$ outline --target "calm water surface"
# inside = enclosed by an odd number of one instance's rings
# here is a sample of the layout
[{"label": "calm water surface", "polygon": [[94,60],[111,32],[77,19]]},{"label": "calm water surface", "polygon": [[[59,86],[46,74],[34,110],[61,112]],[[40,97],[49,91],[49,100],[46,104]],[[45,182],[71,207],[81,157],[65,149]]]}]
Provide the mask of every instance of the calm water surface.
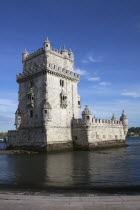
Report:
[{"label": "calm water surface", "polygon": [[55,187],[76,188],[85,188],[104,187],[111,187],[109,186],[117,187],[140,186],[140,137],[127,138],[128,147],[119,148],[102,150],[98,151],[81,151],[69,152],[52,154],[44,155],[46,154],[32,155],[0,155],[0,186],[22,186],[30,188],[34,187],[37,188],[42,188],[46,189]]}]

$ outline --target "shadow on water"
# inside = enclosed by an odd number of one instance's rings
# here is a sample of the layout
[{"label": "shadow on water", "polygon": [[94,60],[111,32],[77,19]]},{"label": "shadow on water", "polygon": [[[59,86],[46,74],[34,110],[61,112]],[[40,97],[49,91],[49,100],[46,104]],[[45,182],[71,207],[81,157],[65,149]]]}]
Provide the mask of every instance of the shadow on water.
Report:
[{"label": "shadow on water", "polygon": [[127,142],[129,146],[120,148],[109,149],[98,151],[80,151],[68,152],[52,154],[44,155],[46,154],[32,155],[0,155],[0,185],[1,189],[5,189],[18,190],[20,189],[35,192],[78,192],[83,193],[87,192],[98,193],[140,193],[140,168],[139,164],[140,160],[140,138],[128,138]]}]

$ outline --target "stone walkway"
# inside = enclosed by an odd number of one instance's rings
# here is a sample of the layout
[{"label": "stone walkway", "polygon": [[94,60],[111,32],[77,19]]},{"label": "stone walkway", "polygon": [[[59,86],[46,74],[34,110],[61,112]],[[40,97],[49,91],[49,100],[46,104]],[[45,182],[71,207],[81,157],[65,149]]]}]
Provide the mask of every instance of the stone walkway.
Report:
[{"label": "stone walkway", "polygon": [[46,196],[34,195],[29,195],[17,194],[4,193],[0,194],[0,209],[5,210],[16,210],[14,209],[21,210],[25,209],[34,210],[48,210],[52,209],[57,210],[87,210],[91,209],[98,210],[123,210],[127,209],[131,210],[140,209],[140,196],[127,196],[123,195],[105,196],[96,196],[92,195],[86,196],[75,196],[53,195]]}]

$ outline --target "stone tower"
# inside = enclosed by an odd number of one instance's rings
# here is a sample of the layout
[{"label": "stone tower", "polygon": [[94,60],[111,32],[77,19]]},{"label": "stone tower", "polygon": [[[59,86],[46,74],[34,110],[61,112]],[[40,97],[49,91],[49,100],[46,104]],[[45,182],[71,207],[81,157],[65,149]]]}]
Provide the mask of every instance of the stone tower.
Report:
[{"label": "stone tower", "polygon": [[15,146],[23,148],[29,147],[32,149],[49,150],[63,146],[63,148],[67,147],[71,147],[72,143],[72,139],[71,122],[73,118],[79,118],[80,106],[80,98],[77,91],[77,85],[80,79],[78,74],[74,73],[74,55],[72,51],[68,52],[64,47],[61,51],[59,51],[51,47],[50,41],[47,38],[44,43],[44,47],[30,54],[25,50],[22,55],[23,72],[17,75],[17,81],[19,84],[19,103],[18,108],[16,112],[16,121],[15,123],[17,131]]},{"label": "stone tower", "polygon": [[17,75],[17,81],[19,84],[19,102],[17,110],[15,114],[15,120],[16,130],[8,131],[8,137],[7,148],[47,151],[69,149],[73,147],[73,149],[89,150],[98,147],[106,146],[108,147],[126,145],[126,141],[125,141],[128,129],[128,119],[123,110],[123,112],[119,120],[118,121],[114,114],[111,119],[106,119],[92,118],[92,113],[86,104],[86,106],[82,113],[82,118],[79,117],[81,107],[80,102],[80,97],[77,90],[77,85],[80,79],[79,75],[74,72],[74,55],[72,51],[68,51],[65,47],[59,51],[51,47],[51,44],[47,37],[42,48],[31,54],[29,54],[25,49],[22,55],[23,72]]}]

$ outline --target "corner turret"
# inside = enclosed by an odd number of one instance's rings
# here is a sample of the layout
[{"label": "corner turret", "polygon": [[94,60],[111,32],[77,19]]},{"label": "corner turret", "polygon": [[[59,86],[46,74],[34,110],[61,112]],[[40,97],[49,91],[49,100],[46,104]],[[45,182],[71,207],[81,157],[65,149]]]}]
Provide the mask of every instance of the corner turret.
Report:
[{"label": "corner turret", "polygon": [[48,123],[47,122],[51,120],[51,110],[52,108],[49,102],[47,101],[49,100],[45,100],[45,102],[43,106],[43,123],[44,125]]},{"label": "corner turret", "polygon": [[72,51],[71,50],[70,48],[69,57],[73,62],[74,60],[74,55]]},{"label": "corner turret", "polygon": [[48,40],[48,36],[44,42],[44,46],[45,56],[48,57],[49,56],[51,47],[50,46],[50,41]]},{"label": "corner turret", "polygon": [[116,116],[115,118],[114,112],[111,119],[112,120],[116,121]]},{"label": "corner turret", "polygon": [[127,135],[128,129],[128,119],[126,115],[125,116],[124,111],[123,109],[122,114],[120,118],[120,122],[121,120],[123,125],[124,130],[124,134]]},{"label": "corner turret", "polygon": [[86,104],[85,108],[82,113],[82,119],[84,123],[88,125],[92,123],[92,114],[87,105]]},{"label": "corner turret", "polygon": [[63,58],[68,58],[68,52],[65,47],[66,46],[64,46],[61,52],[61,54],[65,57]]},{"label": "corner turret", "polygon": [[28,52],[25,50],[27,49],[25,49],[22,54],[22,63],[24,64],[25,61],[28,55]]},{"label": "corner turret", "polygon": [[21,113],[19,107],[16,111],[15,116],[15,124],[17,130],[20,126],[21,124]]},{"label": "corner turret", "polygon": [[44,50],[46,51],[50,50],[50,41],[48,40],[48,36],[44,42]]}]

